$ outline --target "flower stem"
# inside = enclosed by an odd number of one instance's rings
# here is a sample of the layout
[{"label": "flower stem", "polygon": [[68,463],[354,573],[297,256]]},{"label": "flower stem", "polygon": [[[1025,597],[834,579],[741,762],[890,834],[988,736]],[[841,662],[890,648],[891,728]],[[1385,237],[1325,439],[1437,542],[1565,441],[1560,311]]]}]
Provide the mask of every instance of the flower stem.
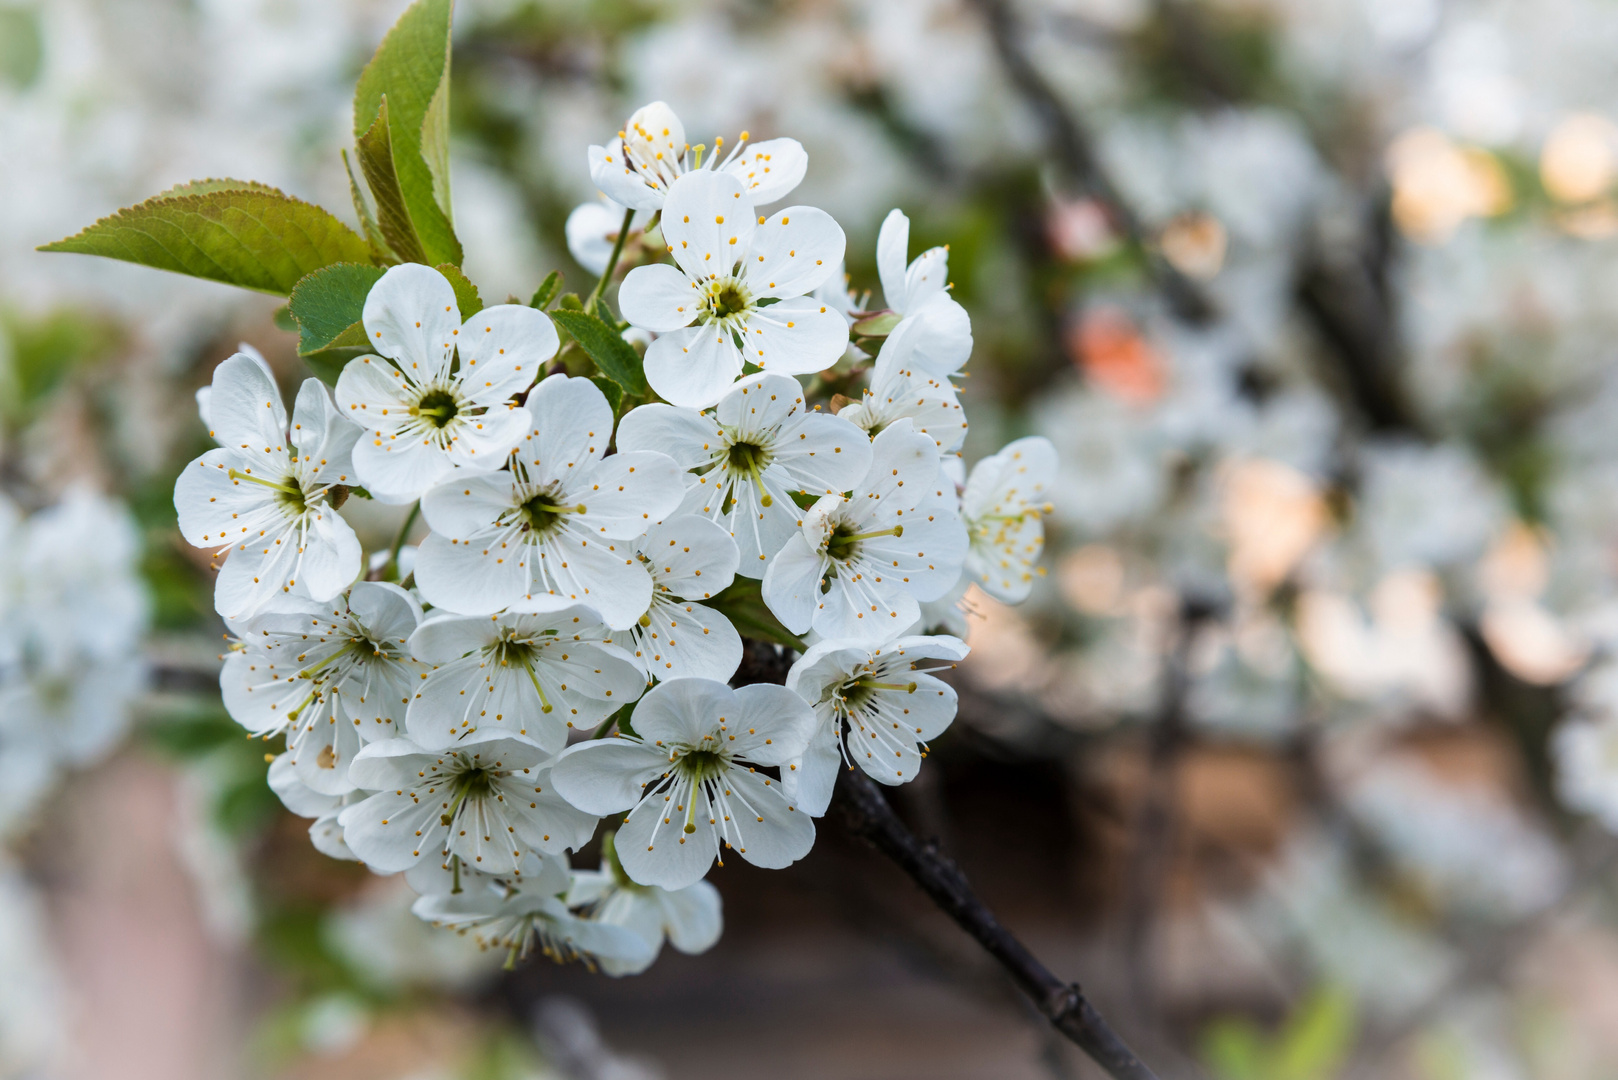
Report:
[{"label": "flower stem", "polygon": [[403,547],[420,511],[421,503],[418,499],[412,506],[397,533],[390,550],[390,557],[382,572],[384,580],[397,580],[399,559]]},{"label": "flower stem", "polygon": [[616,269],[627,239],[635,210],[629,207],[626,211],[611,254],[603,272],[592,292],[586,305],[586,310],[592,313],[596,313],[606,288]]}]

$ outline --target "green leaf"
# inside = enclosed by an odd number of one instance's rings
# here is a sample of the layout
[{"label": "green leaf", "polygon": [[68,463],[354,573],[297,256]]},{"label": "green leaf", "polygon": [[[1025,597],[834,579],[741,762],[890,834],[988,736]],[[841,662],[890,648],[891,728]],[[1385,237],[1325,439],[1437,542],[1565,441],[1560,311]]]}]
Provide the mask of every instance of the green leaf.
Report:
[{"label": "green leaf", "polygon": [[786,629],[764,603],[761,593],[761,582],[757,579],[737,576],[731,585],[717,596],[704,602],[710,607],[725,615],[743,636],[770,641],[803,652],[808,651],[806,643]]},{"label": "green leaf", "polygon": [[188,195],[202,195],[228,191],[255,191],[273,193],[278,193],[274,187],[256,181],[240,180],[228,178],[209,178],[178,184],[160,193],[154,198],[161,199],[177,198]]},{"label": "green leaf", "polygon": [[459,311],[463,321],[482,310],[484,306],[476,288],[456,265],[444,264],[436,267],[450,282],[454,290]]},{"label": "green leaf", "polygon": [[449,223],[454,224],[450,182],[449,64],[446,56],[445,70],[438,87],[430,101],[423,120],[421,131],[421,152],[432,179],[432,189],[435,202]]},{"label": "green leaf", "polygon": [[534,294],[528,305],[534,308],[543,310],[557,294],[562,284],[562,276],[560,272],[554,270],[548,274]]},{"label": "green leaf", "polygon": [[559,310],[551,313],[552,318],[567,331],[596,364],[601,373],[614,381],[631,395],[645,396],[650,393],[644,377],[642,358],[620,333],[595,316],[582,312]]},{"label": "green leaf", "polygon": [[418,234],[403,192],[397,172],[390,131],[388,103],[384,97],[377,118],[369,130],[358,138],[357,151],[361,168],[376,204],[379,231],[394,255],[404,262],[429,263],[424,243]]},{"label": "green leaf", "polygon": [[290,304],[283,304],[276,308],[272,316],[272,321],[277,328],[288,332],[297,332],[299,328],[290,311]]},{"label": "green leaf", "polygon": [[416,0],[388,33],[357,81],[354,112],[354,133],[357,139],[368,133],[381,113],[384,97],[389,104],[388,129],[399,191],[429,264],[460,263],[463,256],[447,210],[449,189],[447,155],[450,60],[450,27],[454,0]]},{"label": "green leaf", "polygon": [[390,246],[382,234],[369,205],[361,191],[355,176],[352,163],[346,148],[341,154],[349,184],[351,199],[355,212],[361,223],[363,232],[372,248],[374,261],[392,263],[397,261],[393,254]]},{"label": "green leaf", "polygon": [[563,310],[576,311],[584,311],[583,303],[579,296],[575,293],[568,293],[561,296],[558,301],[558,307]]},{"label": "green leaf", "polygon": [[322,268],[301,280],[290,295],[289,310],[300,331],[298,353],[306,357],[334,348],[363,348],[368,345],[362,319],[365,300],[370,290],[385,273],[383,268],[368,264],[342,263]]},{"label": "green leaf", "polygon": [[590,379],[603,393],[615,417],[619,414],[624,394],[622,388],[615,382],[609,378],[602,376],[594,376]]},{"label": "green leaf", "polygon": [[228,181],[204,181],[183,187],[190,193],[154,198],[106,217],[74,236],[40,247],[41,251],[83,253],[104,256],[286,297],[302,277],[332,263],[370,261],[371,251],[365,240],[323,209],[266,187],[192,189]]}]

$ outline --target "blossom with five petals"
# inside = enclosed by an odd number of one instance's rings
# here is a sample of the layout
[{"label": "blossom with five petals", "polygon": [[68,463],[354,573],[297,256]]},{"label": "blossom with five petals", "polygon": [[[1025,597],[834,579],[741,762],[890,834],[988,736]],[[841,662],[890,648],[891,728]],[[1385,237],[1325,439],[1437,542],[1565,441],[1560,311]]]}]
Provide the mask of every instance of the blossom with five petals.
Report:
[{"label": "blossom with five petals", "polygon": [[339,816],[347,846],[370,867],[380,872],[405,871],[425,859],[458,857],[464,865],[487,874],[514,873],[522,864],[527,853],[557,854],[583,845],[592,835],[598,819],[577,809],[555,793],[551,778],[552,758],[530,740],[495,731],[474,733],[449,750],[430,752],[404,737],[371,744],[362,751],[349,770],[360,786],[375,793],[345,808]]},{"label": "blossom with five petals", "polygon": [[947,592],[958,580],[967,545],[965,531],[957,513],[954,487],[942,476],[936,443],[905,418],[894,422],[872,441],[872,466],[849,498],[827,494],[805,513],[803,527],[789,539],[771,563],[762,581],[763,600],[790,631],[801,634],[812,628],[823,637],[879,641],[909,628],[919,618],[919,602],[933,600]]},{"label": "blossom with five petals", "polygon": [[[662,208],[674,181],[686,173],[703,168],[699,155],[688,145],[683,124],[668,105],[659,100],[637,110],[610,146],[591,146],[587,152],[592,181],[605,196],[622,206],[651,211]],[[740,142],[721,159],[723,138],[717,140],[707,167],[738,179],[753,205],[764,205],[788,195],[802,179],[807,167],[807,155],[796,139],[781,138],[748,145],[749,135],[743,131]]]},{"label": "blossom with five petals", "polygon": [[741,557],[739,573],[758,578],[765,564],[801,524],[803,515],[790,494],[803,491],[815,497],[848,490],[869,469],[870,444],[858,429],[838,417],[806,409],[801,385],[786,376],[761,373],[733,385],[710,412],[656,404],[635,408],[620,421],[617,443],[621,449],[661,450],[690,472],[686,475],[687,491],[679,513],[699,514],[723,525],[736,541]]},{"label": "blossom with five petals", "polygon": [[524,736],[551,753],[563,747],[568,727],[596,724],[625,704],[635,701],[646,687],[643,673],[630,657],[609,641],[609,631],[592,608],[549,597],[535,597],[497,616],[462,616],[437,612],[419,627],[408,643],[414,656],[436,666],[419,685],[405,717],[408,734],[418,745],[433,748],[455,745],[477,732]]},{"label": "blossom with five petals", "polygon": [[354,790],[348,767],[363,744],[395,737],[417,683],[429,668],[411,656],[406,643],[421,621],[423,612],[415,598],[395,584],[358,581],[346,594],[303,612],[264,614],[241,626],[240,645],[227,655],[220,676],[223,701],[232,718],[257,736],[286,735],[289,760],[303,784],[322,795],[339,795]]},{"label": "blossom with five petals", "polygon": [[192,462],[176,481],[174,501],[182,534],[191,544],[230,552],[215,586],[215,609],[227,618],[245,618],[265,610],[293,610],[337,596],[360,571],[361,547],[353,531],[333,507],[334,489],[354,482],[350,453],[360,432],[337,413],[319,380],[307,379],[298,393],[290,432],[278,389],[262,368],[246,355],[236,354],[215,369],[210,407],[214,438],[222,445]]},{"label": "blossom with five petals", "polygon": [[704,171],[685,174],[671,185],[660,227],[675,264],[641,266],[629,272],[618,294],[623,317],[633,325],[660,335],[648,346],[644,363],[646,381],[665,400],[675,405],[702,409],[716,403],[749,363],[767,371],[788,375],[819,371],[838,360],[849,341],[843,316],[808,295],[834,273],[844,254],[845,238],[841,228],[825,211],[794,205],[769,218],[757,217],[741,181],[728,173]]},{"label": "blossom with five petals", "polygon": [[509,471],[451,479],[427,492],[421,506],[432,532],[417,551],[416,580],[427,603],[461,614],[488,614],[542,595],[589,604],[613,629],[627,629],[647,608],[652,592],[651,579],[634,554],[633,540],[678,507],[683,491],[680,470],[671,458],[650,448],[604,456],[613,430],[613,413],[600,389],[587,379],[556,374],[543,380],[530,396],[525,414],[534,424],[518,444]]},{"label": "blossom with five petals", "polygon": [[544,313],[519,304],[488,307],[462,322],[453,288],[440,271],[416,263],[391,267],[367,294],[362,317],[368,343],[380,354],[355,358],[343,368],[335,390],[341,413],[367,430],[354,449],[354,468],[362,483],[379,502],[401,504],[412,502],[455,469],[483,472],[498,470],[531,425],[527,412],[513,400],[530,386],[559,345],[558,333]]},{"label": "blossom with five petals", "polygon": [[957,697],[954,689],[918,666],[930,660],[951,667],[969,652],[965,643],[954,637],[906,636],[876,646],[834,639],[818,642],[793,664],[785,684],[811,704],[820,722],[797,769],[787,772],[788,789],[811,814],[825,813],[840,765],[859,765],[872,779],[893,786],[916,779],[927,742],[945,731],[957,713]]},{"label": "blossom with five petals", "polygon": [[1041,515],[1051,508],[1042,497],[1055,480],[1058,459],[1053,445],[1045,437],[1033,436],[1013,441],[998,453],[979,462],[970,473],[961,498],[961,511],[970,542],[963,572],[990,595],[1003,602],[1017,605],[1027,599],[1044,539]]},{"label": "blossom with five petals", "polygon": [[754,684],[735,689],[704,678],[665,681],[646,693],[632,716],[636,734],[572,745],[558,757],[551,779],[563,796],[580,809],[599,816],[630,811],[616,835],[616,851],[627,875],[638,884],[680,890],[700,880],[726,846],[757,866],[773,868],[785,867],[806,855],[815,840],[812,820],[785,794],[782,783],[757,769],[776,765],[787,769],[806,749],[817,720],[804,700],[781,685]]}]

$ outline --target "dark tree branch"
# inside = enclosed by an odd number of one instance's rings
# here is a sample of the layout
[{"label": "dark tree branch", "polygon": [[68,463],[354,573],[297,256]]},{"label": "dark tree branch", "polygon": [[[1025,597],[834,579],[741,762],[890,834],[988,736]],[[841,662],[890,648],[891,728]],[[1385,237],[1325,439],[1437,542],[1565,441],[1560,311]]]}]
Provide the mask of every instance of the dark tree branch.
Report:
[{"label": "dark tree branch", "polygon": [[1190,322],[1206,322],[1215,315],[1215,305],[1200,287],[1169,265],[1155,249],[1148,231],[1102,167],[1089,134],[1077,117],[1068,109],[1024,49],[1017,19],[1007,0],[972,0],[985,19],[995,51],[1010,83],[1043,128],[1055,162],[1069,181],[1101,201],[1117,230],[1142,252],[1149,273],[1177,316]]},{"label": "dark tree branch", "polygon": [[962,871],[932,844],[921,842],[898,818],[874,782],[857,769],[841,773],[831,812],[850,833],[864,840],[896,863],[922,891],[995,959],[1054,1028],[1079,1047],[1116,1080],[1156,1080],[1155,1074],[1136,1056],[1087,999],[1077,984],[1065,983],[1046,968],[1016,937],[1006,930],[977,896]]}]

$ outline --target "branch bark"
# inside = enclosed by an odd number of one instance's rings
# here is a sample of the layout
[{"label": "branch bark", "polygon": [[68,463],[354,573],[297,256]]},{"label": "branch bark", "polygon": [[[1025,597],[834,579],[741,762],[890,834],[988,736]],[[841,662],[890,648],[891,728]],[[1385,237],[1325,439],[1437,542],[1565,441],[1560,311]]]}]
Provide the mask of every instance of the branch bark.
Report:
[{"label": "branch bark", "polygon": [[962,871],[933,844],[920,841],[896,815],[874,782],[859,770],[847,770],[839,778],[831,812],[850,833],[866,841],[897,864],[936,905],[984,948],[1057,1031],[1078,1046],[1115,1080],[1156,1080],[1155,1075],[1130,1049],[1074,983],[1063,982],[1006,929],[975,893]]}]

